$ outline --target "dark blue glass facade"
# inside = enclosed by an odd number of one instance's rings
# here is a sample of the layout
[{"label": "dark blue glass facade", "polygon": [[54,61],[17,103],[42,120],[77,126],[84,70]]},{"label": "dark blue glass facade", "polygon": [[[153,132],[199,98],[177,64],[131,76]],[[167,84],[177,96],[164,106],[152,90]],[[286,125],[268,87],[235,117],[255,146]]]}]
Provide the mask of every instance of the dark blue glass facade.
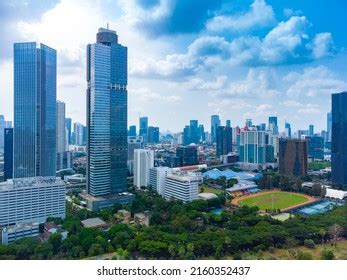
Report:
[{"label": "dark blue glass facade", "polygon": [[4,131],[4,178],[5,180],[10,179],[13,177],[13,128],[5,128]]},{"label": "dark blue glass facade", "polygon": [[116,32],[106,29],[99,29],[98,37],[98,42],[87,46],[87,80],[88,84],[87,93],[87,121],[88,125],[87,134],[88,169],[87,168],[88,189],[88,193],[94,196],[102,196],[122,192],[127,190],[127,81],[127,48],[119,44]]},{"label": "dark blue glass facade", "polygon": [[332,171],[332,179],[333,183],[345,186],[347,186],[347,92],[342,92],[340,93],[332,94],[332,136],[331,149]]},{"label": "dark blue glass facade", "polygon": [[56,166],[56,51],[46,45],[34,43],[15,43],[14,46],[14,162],[13,173],[15,178],[41,176],[55,176]]},{"label": "dark blue glass facade", "polygon": [[147,141],[147,137],[148,123],[148,117],[140,117],[139,122],[139,136],[142,136],[145,143]]}]

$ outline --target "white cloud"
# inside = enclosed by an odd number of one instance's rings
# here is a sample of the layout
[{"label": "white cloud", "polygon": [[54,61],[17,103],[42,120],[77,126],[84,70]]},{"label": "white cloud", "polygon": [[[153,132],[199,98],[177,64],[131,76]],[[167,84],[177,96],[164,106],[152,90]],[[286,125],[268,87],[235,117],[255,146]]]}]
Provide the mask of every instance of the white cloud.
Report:
[{"label": "white cloud", "polygon": [[334,51],[334,45],[332,35],[331,33],[318,33],[320,34],[316,34],[313,40],[312,45],[312,53],[314,58],[317,59],[328,56],[332,55]]},{"label": "white cloud", "polygon": [[305,68],[302,73],[296,72],[291,72],[282,79],[289,84],[289,88],[287,90],[287,96],[294,98],[299,98],[304,96],[313,97],[325,96],[335,92],[344,91],[347,87],[347,83],[337,78],[334,73],[327,68],[323,66],[316,67],[311,67]]},{"label": "white cloud", "polygon": [[169,102],[177,102],[181,100],[181,97],[176,95],[170,95],[160,94],[151,90],[147,88],[139,88],[133,89],[129,88],[129,94],[133,95],[133,99],[143,102],[156,102],[160,101]]},{"label": "white cloud", "polygon": [[216,16],[211,20],[207,24],[207,30],[214,31],[245,31],[254,28],[258,28],[265,27],[271,25],[275,22],[275,15],[273,10],[271,6],[266,4],[264,0],[256,0],[250,5],[250,10],[244,13],[238,15],[226,16]]}]

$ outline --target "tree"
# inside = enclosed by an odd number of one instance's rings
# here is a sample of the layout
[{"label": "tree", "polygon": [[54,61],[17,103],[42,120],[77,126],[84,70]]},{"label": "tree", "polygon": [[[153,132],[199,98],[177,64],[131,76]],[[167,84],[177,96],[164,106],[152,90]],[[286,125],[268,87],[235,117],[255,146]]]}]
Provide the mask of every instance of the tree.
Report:
[{"label": "tree", "polygon": [[59,233],[55,233],[53,234],[49,237],[48,243],[49,242],[51,244],[53,249],[53,253],[56,254],[59,252],[61,244],[62,244],[62,235]]},{"label": "tree", "polygon": [[323,228],[319,230],[319,234],[321,237],[321,242],[323,246],[325,238],[325,237],[327,233],[325,229],[323,229]]},{"label": "tree", "polygon": [[341,236],[343,232],[343,230],[341,226],[337,224],[332,225],[329,229],[329,234],[331,238],[333,241],[333,245],[336,246],[337,242]]},{"label": "tree", "polygon": [[321,259],[324,260],[331,260],[335,259],[335,256],[332,250],[330,250],[324,249],[321,254]]},{"label": "tree", "polygon": [[313,249],[315,246],[315,242],[311,239],[305,239],[304,241],[304,245],[308,248]]}]

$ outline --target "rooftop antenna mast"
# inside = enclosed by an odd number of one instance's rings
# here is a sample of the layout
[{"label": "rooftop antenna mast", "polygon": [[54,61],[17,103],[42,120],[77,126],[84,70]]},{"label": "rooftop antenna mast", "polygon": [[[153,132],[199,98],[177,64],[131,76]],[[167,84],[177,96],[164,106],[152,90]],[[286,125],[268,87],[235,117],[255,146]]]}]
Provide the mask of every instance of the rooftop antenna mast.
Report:
[{"label": "rooftop antenna mast", "polygon": [[107,29],[109,29],[109,23],[107,21]]}]

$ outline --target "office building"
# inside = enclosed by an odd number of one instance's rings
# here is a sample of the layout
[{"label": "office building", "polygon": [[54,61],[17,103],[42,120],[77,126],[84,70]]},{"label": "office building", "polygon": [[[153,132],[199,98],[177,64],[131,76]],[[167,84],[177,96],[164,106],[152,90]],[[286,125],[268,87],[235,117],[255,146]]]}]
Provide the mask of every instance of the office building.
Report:
[{"label": "office building", "polygon": [[245,126],[247,128],[251,128],[253,126],[252,121],[252,119],[246,119]]},{"label": "office building", "polygon": [[127,192],[127,76],[127,48],[118,43],[118,37],[116,31],[100,28],[97,34],[97,43],[87,45],[87,81],[88,85],[87,92],[87,158],[88,162],[87,167],[87,186],[88,196],[83,196],[88,202],[89,207],[97,209],[109,207],[116,203],[129,203],[133,198],[128,194],[119,196],[119,193]]},{"label": "office building", "polygon": [[185,203],[198,199],[198,193],[199,177],[197,174],[190,172],[175,172],[166,176],[164,197],[167,199],[174,199],[182,201]]},{"label": "office building", "polygon": [[277,117],[273,116],[270,116],[268,122],[269,122],[268,126],[269,124],[269,130],[275,135],[277,135],[279,133],[278,128],[278,124]]},{"label": "office building", "polygon": [[84,128],[83,124],[79,123],[74,123],[73,125],[74,129],[74,133],[73,134],[74,138],[74,142],[73,140],[74,145],[82,146],[83,145],[83,141],[84,135],[83,135],[85,131],[84,132]]},{"label": "office building", "polygon": [[144,186],[146,188],[149,184],[149,179],[150,169],[154,167],[154,152],[153,150],[143,149],[136,149],[134,152],[134,185],[139,188]]},{"label": "office building", "polygon": [[314,136],[307,136],[306,138],[308,145],[308,157],[313,159],[314,160],[323,160],[324,158],[324,138],[316,135],[312,135]]},{"label": "office building", "polygon": [[265,139],[266,134],[264,131],[248,130],[242,130],[240,134],[239,154],[239,158],[240,162],[249,163],[261,164],[266,162],[266,137]]},{"label": "office building", "polygon": [[15,178],[42,176],[55,176],[56,168],[56,61],[56,51],[46,45],[34,43],[15,43],[14,46],[14,165],[13,170]]},{"label": "office building", "polygon": [[190,142],[189,144],[193,143],[198,144],[200,140],[199,133],[198,124],[198,120],[190,120],[190,127],[189,125],[190,131]]},{"label": "office building", "polygon": [[285,139],[281,138],[279,141],[279,173],[285,175],[303,176],[307,174],[307,162],[308,152],[307,141],[302,139]]},{"label": "office building", "polygon": [[56,108],[56,141],[57,161],[57,170],[59,170],[63,168],[63,156],[64,154],[67,150],[67,145],[65,121],[65,103],[60,101],[57,101]]},{"label": "office building", "polygon": [[157,191],[161,196],[164,196],[165,194],[165,186],[166,176],[169,174],[171,174],[171,168],[167,167],[154,167],[150,169],[150,174],[149,183],[153,189]]},{"label": "office building", "polygon": [[290,123],[285,122],[285,134],[286,138],[291,138],[292,134],[291,136],[291,127]]},{"label": "office building", "polygon": [[67,132],[67,139],[68,145],[72,144],[72,138],[71,140],[72,132],[72,119],[70,118],[66,118],[65,121],[65,125]]},{"label": "office building", "polygon": [[330,113],[327,113],[327,137],[326,142],[331,142],[332,132],[332,112],[328,112]]},{"label": "office building", "polygon": [[231,120],[226,120],[226,125],[227,127],[231,127]]},{"label": "office building", "polygon": [[199,141],[204,142],[206,139],[205,134],[204,125],[200,124],[198,128],[199,137]]},{"label": "office building", "polygon": [[13,128],[5,128],[4,133],[4,179],[5,181],[12,178],[13,176]]},{"label": "office building", "polygon": [[216,141],[217,127],[221,125],[221,123],[220,119],[218,115],[212,115],[211,118],[211,143],[215,143]]},{"label": "office building", "polygon": [[12,121],[5,121],[5,128],[13,128],[13,126]]},{"label": "office building", "polygon": [[128,136],[131,137],[136,137],[137,134],[136,129],[136,125],[133,125],[129,127],[129,129]]},{"label": "office building", "polygon": [[140,117],[139,122],[139,136],[143,137],[144,142],[147,142],[147,138],[148,124],[148,117],[144,116],[145,117]]},{"label": "office building", "polygon": [[136,136],[134,137],[128,137],[128,149],[127,166],[129,174],[130,175],[132,175],[134,171],[134,150],[137,149],[142,149],[143,147],[143,140],[141,136]]},{"label": "office building", "polygon": [[0,115],[0,149],[1,151],[4,147],[4,130],[6,126],[6,124],[5,119],[3,115]]},{"label": "office building", "polygon": [[179,165],[180,166],[185,166],[196,165],[199,163],[198,159],[198,155],[197,146],[193,144],[191,144],[191,145],[179,147],[177,147],[176,152],[176,157],[178,157]]},{"label": "office building", "polygon": [[149,126],[147,132],[147,143],[151,144],[155,144],[159,143],[159,127],[157,127]]},{"label": "office building", "polygon": [[347,92],[341,92],[332,94],[332,129],[331,150],[332,172],[332,179],[333,183],[347,187],[347,122]]},{"label": "office building", "polygon": [[229,126],[220,126],[217,128],[216,143],[216,154],[218,157],[222,155],[226,155],[231,152],[232,152],[232,128]]},{"label": "office building", "polygon": [[313,135],[314,137],[315,133],[314,125],[310,124],[312,125],[309,125],[308,134],[308,136],[312,137]]},{"label": "office building", "polygon": [[257,126],[257,130],[260,131],[266,131],[266,124],[265,123],[261,123]]}]

